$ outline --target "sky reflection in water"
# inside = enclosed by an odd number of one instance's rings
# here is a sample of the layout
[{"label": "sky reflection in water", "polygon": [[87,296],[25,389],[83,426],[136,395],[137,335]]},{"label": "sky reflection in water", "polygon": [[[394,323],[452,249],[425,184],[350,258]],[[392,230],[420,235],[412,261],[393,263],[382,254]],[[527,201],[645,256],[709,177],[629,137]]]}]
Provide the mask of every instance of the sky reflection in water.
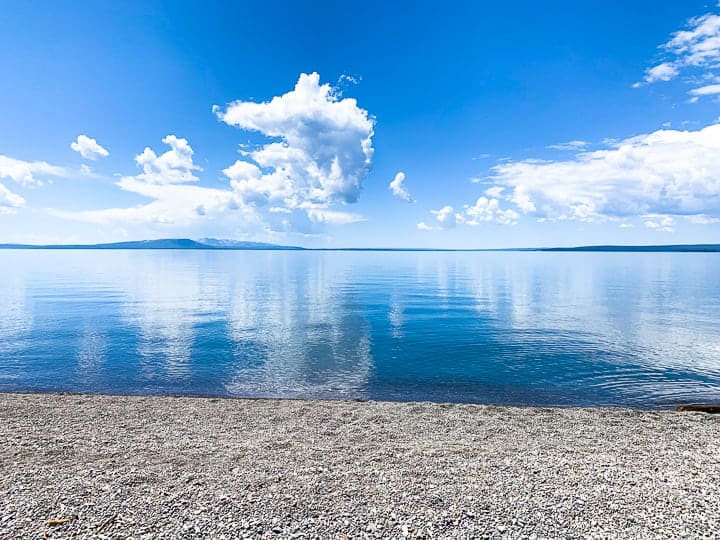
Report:
[{"label": "sky reflection in water", "polygon": [[720,285],[717,254],[319,252],[72,251],[0,251],[0,390],[385,399],[557,405],[620,405],[655,407],[720,399]]}]

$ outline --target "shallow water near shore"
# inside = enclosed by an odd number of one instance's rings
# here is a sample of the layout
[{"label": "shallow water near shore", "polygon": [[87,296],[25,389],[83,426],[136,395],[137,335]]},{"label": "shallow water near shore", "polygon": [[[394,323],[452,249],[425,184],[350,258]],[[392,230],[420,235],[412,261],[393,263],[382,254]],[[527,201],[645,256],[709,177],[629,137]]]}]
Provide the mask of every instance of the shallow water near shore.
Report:
[{"label": "shallow water near shore", "polygon": [[668,407],[681,403],[720,401],[720,255],[697,253],[394,252],[170,251],[6,251],[0,253],[0,391],[61,391],[119,393],[443,401],[533,405]]}]

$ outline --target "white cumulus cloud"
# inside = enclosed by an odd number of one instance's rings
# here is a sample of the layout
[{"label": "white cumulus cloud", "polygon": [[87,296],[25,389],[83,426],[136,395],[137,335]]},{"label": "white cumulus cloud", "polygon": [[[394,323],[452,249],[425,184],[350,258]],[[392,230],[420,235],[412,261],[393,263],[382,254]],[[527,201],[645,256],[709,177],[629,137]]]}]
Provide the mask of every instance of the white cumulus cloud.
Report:
[{"label": "white cumulus cloud", "polygon": [[49,164],[43,161],[30,162],[17,159],[2,155],[0,155],[0,178],[8,178],[24,186],[42,185],[42,181],[35,177],[50,176],[58,177],[65,176],[69,173],[65,168]]},{"label": "white cumulus cloud", "polygon": [[515,224],[520,216],[515,210],[511,209],[502,210],[498,199],[480,196],[473,205],[465,206],[463,219],[464,223],[475,226],[485,222],[496,222],[502,224]]},{"label": "white cumulus cloud", "polygon": [[416,224],[416,226],[418,230],[428,231],[437,229],[436,228],[436,227],[431,226],[426,223],[427,222],[422,221]]},{"label": "white cumulus cloud", "polygon": [[446,205],[438,210],[430,210],[431,214],[435,215],[437,221],[441,228],[453,228],[457,225],[458,221],[462,221],[462,216],[456,213],[453,207],[449,205]]},{"label": "white cumulus cloud", "polygon": [[679,75],[679,70],[677,66],[668,62],[664,62],[660,64],[647,69],[644,78],[644,82],[648,84],[659,81],[668,81]]},{"label": "white cumulus cloud", "polygon": [[[647,228],[673,233],[678,217],[694,224],[712,224],[720,222],[720,124],[714,124],[695,131],[661,130],[621,140],[607,140],[603,149],[579,152],[569,159],[549,161],[532,159],[502,162],[491,168],[492,174],[484,180],[493,184],[474,203],[466,205],[458,212],[450,205],[430,212],[436,217],[438,228],[451,228],[458,224],[479,225],[486,223],[516,224],[522,214],[540,221],[623,222],[638,217]],[[424,223],[417,228],[434,228]]]},{"label": "white cumulus cloud", "polygon": [[193,172],[203,170],[193,162],[193,150],[186,139],[168,135],[162,141],[171,148],[158,156],[151,148],[146,147],[143,152],[135,157],[135,162],[143,171],[135,176],[124,176],[116,183],[122,190],[140,195],[152,201],[147,203],[127,208],[111,208],[73,212],[55,212],[56,215],[76,220],[99,224],[120,223],[142,223],[186,226],[223,213],[232,212],[246,220],[254,220],[253,210],[246,208],[231,189],[221,189],[202,187],[191,183],[199,181]]},{"label": "white cumulus cloud", "polygon": [[[489,198],[481,195],[472,205],[465,205],[462,211],[456,211],[453,206],[447,205],[437,210],[429,210],[436,217],[437,225],[433,226],[423,222],[417,223],[417,228],[421,230],[437,230],[453,228],[460,224],[475,226],[492,222],[504,225],[515,225],[520,217],[518,212],[511,208],[502,209],[501,202],[496,198]],[[498,189],[491,188],[485,191],[501,194],[502,188],[498,187]]]},{"label": "white cumulus cloud", "polygon": [[146,147],[142,153],[134,158],[137,164],[144,172],[136,177],[149,183],[160,184],[173,184],[199,181],[198,177],[194,175],[193,171],[202,171],[202,169],[193,162],[193,151],[186,139],[179,138],[174,135],[168,135],[161,141],[171,148],[159,156],[150,148]]},{"label": "white cumulus cloud", "polygon": [[[601,221],[632,216],[657,215],[693,215],[720,216],[720,123],[695,131],[662,130],[616,142],[606,149],[580,153],[568,160],[541,162],[529,160],[503,163],[493,167],[495,184],[509,190],[509,199],[521,212],[543,220],[564,220]],[[670,225],[661,224],[666,231]],[[657,223],[656,218],[648,222]]]},{"label": "white cumulus cloud", "polygon": [[675,219],[669,216],[657,215],[648,215],[644,217],[644,224],[647,228],[659,231],[667,232],[671,233],[675,231]]},{"label": "white cumulus cloud", "polygon": [[664,47],[678,56],[681,63],[685,65],[698,66],[714,66],[720,58],[720,15],[710,13],[688,20],[688,29],[676,32]]},{"label": "white cumulus cloud", "polygon": [[137,175],[121,177],[117,184],[122,190],[148,198],[149,202],[128,208],[109,208],[79,212],[54,212],[69,218],[98,223],[120,222],[185,225],[222,219],[224,223],[236,219],[236,230],[261,229],[269,234],[291,232],[306,234],[321,233],[324,226],[346,224],[365,220],[361,215],[338,208],[356,202],[372,163],[374,119],[351,98],[344,98],[328,84],[321,84],[318,73],[301,74],[293,90],[265,102],[235,101],[223,108],[213,106],[213,112],[221,121],[244,130],[257,132],[268,139],[258,146],[239,145],[240,158],[221,171],[229,181],[226,187],[206,187],[199,185],[201,168],[194,160],[194,151],[187,140],[173,135],[166,136],[162,141],[170,148],[159,154],[148,146],[134,159],[141,171]]},{"label": "white cumulus cloud", "polygon": [[389,183],[388,188],[394,195],[408,202],[414,202],[413,198],[407,189],[404,185],[404,182],[406,177],[404,172],[400,171],[395,176],[393,180]]},{"label": "white cumulus cloud", "polygon": [[[123,190],[148,198],[150,202],[127,208],[109,208],[76,212],[54,211],[55,215],[82,221],[101,224],[120,223],[142,223],[166,226],[188,226],[215,219],[235,220],[237,227],[259,229],[271,232],[292,232],[315,233],[319,226],[347,224],[365,220],[359,214],[330,208],[332,200],[350,201],[352,196],[338,195],[344,181],[354,182],[352,175],[360,173],[356,170],[344,178],[340,170],[350,161],[350,144],[342,140],[341,125],[328,136],[328,125],[313,144],[302,148],[283,142],[271,142],[252,152],[244,153],[252,160],[238,160],[222,172],[230,181],[226,189],[199,186],[197,172],[203,170],[193,160],[194,152],[188,141],[171,134],[162,140],[170,148],[159,155],[148,146],[134,159],[141,171],[138,175],[122,177],[116,184]],[[332,152],[339,154],[328,162],[318,162],[315,154],[310,154],[310,146],[325,156]],[[322,144],[332,144],[332,138],[339,139],[341,146],[337,148],[325,148]],[[359,150],[370,159],[371,147]],[[362,148],[363,142],[350,135]],[[323,163],[328,165],[329,169],[322,171]],[[310,185],[310,179],[316,179],[317,183]],[[308,112],[307,122],[313,122]]]},{"label": "white cumulus cloud", "polygon": [[72,150],[78,152],[83,158],[88,159],[95,160],[101,157],[105,157],[109,156],[109,152],[105,148],[98,144],[96,140],[85,135],[82,134],[77,137],[76,141],[71,142],[70,146]]},{"label": "white cumulus cloud", "polygon": [[258,132],[274,140],[255,149],[241,152],[243,157],[224,171],[243,200],[255,205],[268,203],[293,208],[329,206],[336,203],[347,204],[356,202],[362,189],[362,183],[370,169],[373,153],[372,143],[374,120],[351,98],[340,98],[329,84],[321,84],[318,73],[301,74],[294,89],[267,102],[234,101],[224,109],[213,108],[219,119],[228,124],[245,130]]}]

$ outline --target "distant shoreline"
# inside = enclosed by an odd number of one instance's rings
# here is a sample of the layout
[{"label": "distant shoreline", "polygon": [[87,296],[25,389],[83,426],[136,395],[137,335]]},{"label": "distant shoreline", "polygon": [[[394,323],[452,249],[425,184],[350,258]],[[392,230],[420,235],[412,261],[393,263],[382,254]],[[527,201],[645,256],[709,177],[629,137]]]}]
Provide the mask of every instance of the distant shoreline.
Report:
[{"label": "distant shoreline", "polygon": [[277,538],[326,537],[590,537],[663,538],[684,536],[697,537],[720,529],[720,462],[716,459],[720,440],[720,417],[701,413],[647,412],[624,409],[563,409],[417,403],[240,399],[0,393],[0,525],[10,538],[28,538],[83,535],[176,537],[193,536]]},{"label": "distant shoreline", "polygon": [[440,248],[384,248],[380,247],[310,248],[262,243],[227,240],[205,239],[199,241],[187,239],[161,239],[98,244],[57,244],[43,245],[21,244],[0,244],[0,249],[49,250],[201,250],[224,251],[321,251],[376,252],[622,252],[627,253],[632,252],[649,253],[653,252],[674,253],[684,252],[693,253],[701,253],[720,252],[720,244],[679,244],[657,245],[598,245],[559,247],[497,248],[474,248],[462,249]]}]

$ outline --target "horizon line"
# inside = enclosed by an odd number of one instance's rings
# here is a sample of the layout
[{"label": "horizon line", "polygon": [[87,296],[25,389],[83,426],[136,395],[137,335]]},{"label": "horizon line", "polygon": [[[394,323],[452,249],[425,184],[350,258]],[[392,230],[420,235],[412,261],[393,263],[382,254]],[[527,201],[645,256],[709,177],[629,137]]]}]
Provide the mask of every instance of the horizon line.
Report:
[{"label": "horizon line", "polygon": [[[598,244],[567,246],[507,247],[491,248],[443,248],[421,247],[306,247],[250,241],[205,239],[197,240],[186,238],[160,238],[156,239],[84,244],[39,244],[5,243],[0,244],[0,249],[94,250],[202,250],[225,251],[394,251],[417,252],[490,252],[525,251],[676,251],[699,252],[720,252],[720,243],[668,244]],[[227,242],[223,244],[207,243],[203,241]]]}]

